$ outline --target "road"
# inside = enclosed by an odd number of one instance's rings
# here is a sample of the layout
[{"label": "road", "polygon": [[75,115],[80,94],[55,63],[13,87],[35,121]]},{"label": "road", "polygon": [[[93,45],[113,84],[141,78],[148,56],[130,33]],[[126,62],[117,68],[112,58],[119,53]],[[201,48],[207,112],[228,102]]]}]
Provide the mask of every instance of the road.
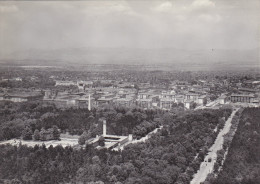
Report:
[{"label": "road", "polygon": [[208,109],[215,108],[215,106],[219,105],[219,99],[214,100],[216,101],[212,101],[205,105],[206,106],[203,105],[197,106],[194,110]]},{"label": "road", "polygon": [[[214,143],[209,150],[209,152],[207,156],[205,157],[204,162],[201,163],[200,168],[196,174],[195,173],[194,177],[190,183],[191,184],[199,184],[202,182],[204,182],[208,174],[212,172],[217,158],[217,151],[221,149],[222,149],[223,144],[224,140],[223,136],[230,131],[231,123],[233,117],[238,110],[237,108],[236,110],[234,110],[229,118],[225,123],[225,124],[224,128],[220,131]],[[212,160],[211,162],[207,162],[210,157]]]}]

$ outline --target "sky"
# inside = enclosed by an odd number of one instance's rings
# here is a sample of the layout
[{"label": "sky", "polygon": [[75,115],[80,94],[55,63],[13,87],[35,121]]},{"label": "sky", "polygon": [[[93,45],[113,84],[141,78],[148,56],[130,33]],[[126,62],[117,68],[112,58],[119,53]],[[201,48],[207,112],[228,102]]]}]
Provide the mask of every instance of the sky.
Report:
[{"label": "sky", "polygon": [[86,0],[88,1],[57,1],[53,2],[49,1],[0,1],[0,58],[11,53],[32,50],[48,50],[82,48],[125,48],[158,49],[170,48],[189,50],[217,49],[232,50],[242,50],[259,49],[260,39],[260,0],[174,0],[170,1],[158,0],[135,0],[123,1],[119,0],[107,1],[98,0],[94,1]]}]

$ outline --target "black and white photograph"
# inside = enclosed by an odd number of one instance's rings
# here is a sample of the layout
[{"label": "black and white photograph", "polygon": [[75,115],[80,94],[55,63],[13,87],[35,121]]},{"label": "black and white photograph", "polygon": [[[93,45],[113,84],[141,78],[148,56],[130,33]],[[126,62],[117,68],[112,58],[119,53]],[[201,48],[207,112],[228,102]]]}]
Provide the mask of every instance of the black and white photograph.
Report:
[{"label": "black and white photograph", "polygon": [[0,0],[0,184],[260,184],[260,0]]}]

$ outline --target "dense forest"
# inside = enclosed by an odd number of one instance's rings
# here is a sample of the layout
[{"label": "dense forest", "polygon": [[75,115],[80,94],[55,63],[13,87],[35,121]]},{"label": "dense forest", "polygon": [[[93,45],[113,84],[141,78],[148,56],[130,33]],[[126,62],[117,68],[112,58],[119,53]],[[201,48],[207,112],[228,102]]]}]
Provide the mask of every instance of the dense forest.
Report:
[{"label": "dense forest", "polygon": [[83,127],[89,125],[88,117],[90,116],[90,111],[83,109],[69,109],[64,111],[56,108],[55,105],[48,104],[44,104],[41,102],[32,102],[14,103],[5,101],[0,103],[0,140],[5,140],[15,138],[19,138],[24,130],[30,128],[31,132],[35,132],[35,130],[48,129],[56,126],[63,132],[69,132],[72,134],[79,134],[83,132]]},{"label": "dense forest", "polygon": [[133,134],[134,138],[141,138],[151,131],[158,127],[161,123],[159,118],[164,112],[160,110],[144,110],[137,107],[128,108],[112,106],[105,106],[97,110],[93,109],[91,112],[86,109],[74,109],[72,108],[63,110],[59,109],[53,104],[47,104],[40,102],[32,102],[14,103],[6,101],[4,102],[0,102],[0,141],[20,137],[25,130],[31,129],[27,131],[34,133],[42,130],[40,129],[47,129],[55,127],[58,127],[62,133],[68,132],[73,135],[80,135],[84,132],[89,133],[91,137],[102,134],[102,122],[100,118],[107,119],[108,134],[123,135]]},{"label": "dense forest", "polygon": [[230,147],[225,161],[223,165],[223,168],[220,173],[216,179],[212,179],[209,183],[216,184],[259,184],[260,182],[260,131],[260,108],[246,108],[243,112],[240,118],[239,124],[237,130]]},{"label": "dense forest", "polygon": [[[60,146],[47,148],[43,145],[41,146],[29,147],[22,145],[17,146],[5,145],[0,145],[0,174],[1,182],[12,183],[86,183],[90,182],[101,183],[125,183],[132,184],[136,183],[155,184],[159,183],[166,184],[170,183],[183,184],[189,183],[193,174],[197,171],[207,152],[207,150],[213,143],[218,133],[223,126],[225,121],[231,114],[231,109],[221,109],[217,110],[207,110],[191,111],[169,112],[147,112],[136,117],[141,120],[138,126],[142,126],[143,121],[153,121],[162,124],[163,128],[144,143],[134,144],[130,144],[123,150],[119,152],[104,149],[96,150],[90,145],[78,150],[68,147],[64,148]],[[104,115],[106,113],[112,111],[103,109],[100,113],[112,120],[114,116]],[[110,126],[111,131],[121,131],[121,126],[118,130]],[[127,112],[122,111],[122,117],[127,118]],[[130,110],[134,114],[140,111]],[[125,119],[125,122],[120,122],[127,124]]]}]

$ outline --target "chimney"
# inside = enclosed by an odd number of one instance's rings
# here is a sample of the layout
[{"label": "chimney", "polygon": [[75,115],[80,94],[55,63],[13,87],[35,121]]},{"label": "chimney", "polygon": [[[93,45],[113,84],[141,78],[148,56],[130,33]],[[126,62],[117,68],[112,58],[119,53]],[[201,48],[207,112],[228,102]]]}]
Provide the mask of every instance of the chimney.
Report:
[{"label": "chimney", "polygon": [[107,136],[106,135],[106,120],[103,120],[103,137]]}]

